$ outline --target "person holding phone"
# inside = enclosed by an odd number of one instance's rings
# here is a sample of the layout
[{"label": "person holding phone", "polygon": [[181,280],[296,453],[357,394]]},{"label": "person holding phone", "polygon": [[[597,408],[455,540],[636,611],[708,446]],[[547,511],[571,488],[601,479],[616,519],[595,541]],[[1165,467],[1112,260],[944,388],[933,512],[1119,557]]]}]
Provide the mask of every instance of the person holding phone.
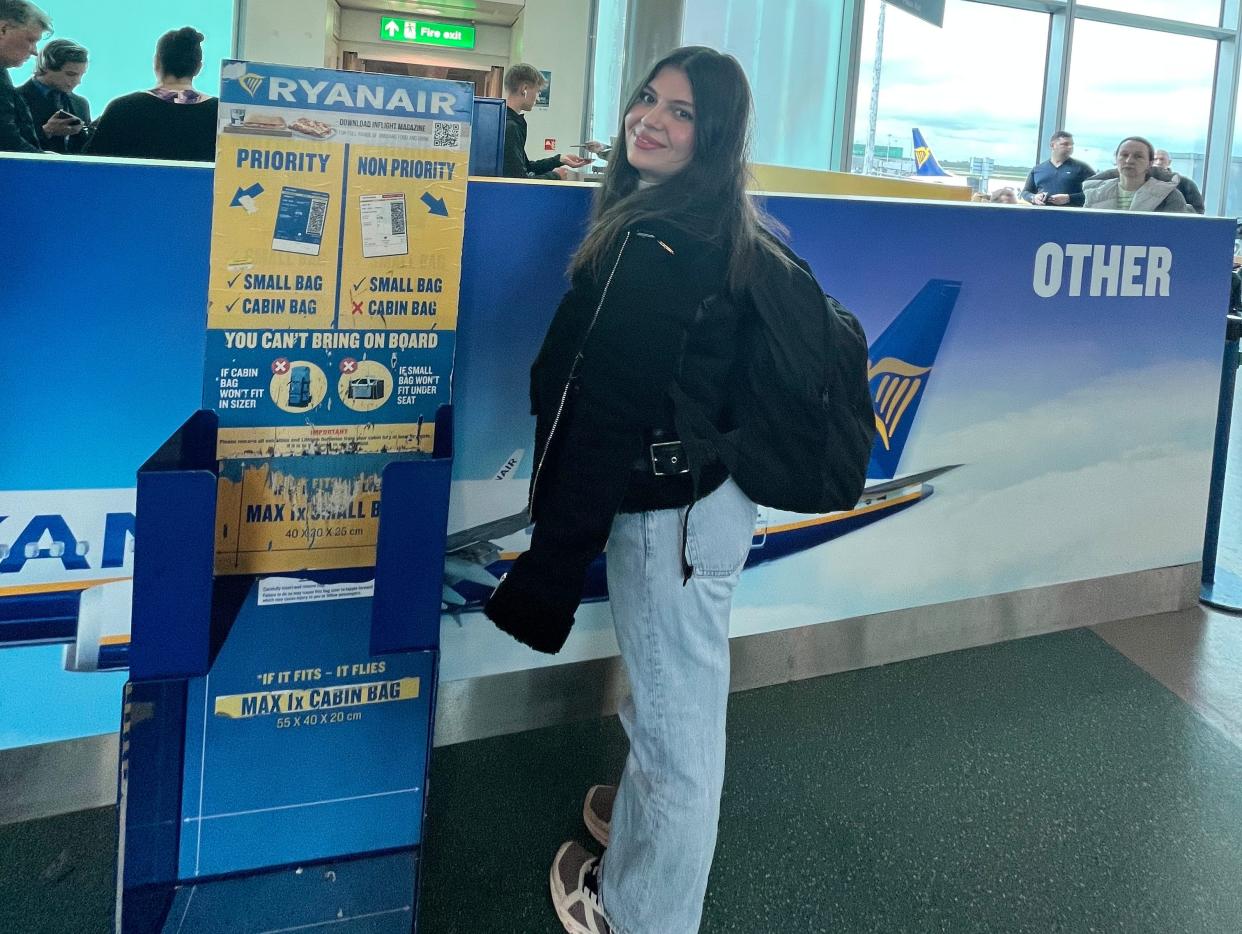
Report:
[{"label": "person holding phone", "polygon": [[88,100],[74,92],[83,79],[89,63],[87,48],[69,39],[55,39],[45,44],[37,57],[34,76],[17,89],[29,106],[41,150],[66,154],[80,153],[89,137],[91,115]]}]

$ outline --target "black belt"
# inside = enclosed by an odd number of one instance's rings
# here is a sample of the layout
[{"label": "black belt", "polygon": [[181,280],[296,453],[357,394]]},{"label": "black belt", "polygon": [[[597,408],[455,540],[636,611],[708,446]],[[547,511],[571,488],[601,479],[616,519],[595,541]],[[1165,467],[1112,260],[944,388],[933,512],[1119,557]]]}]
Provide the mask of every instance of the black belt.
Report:
[{"label": "black belt", "polygon": [[634,471],[659,477],[682,475],[689,473],[689,466],[682,442],[678,440],[648,443],[643,454],[634,464]]},{"label": "black belt", "polygon": [[652,443],[648,449],[651,471],[656,476],[673,476],[689,473],[689,466],[682,442],[678,441]]}]

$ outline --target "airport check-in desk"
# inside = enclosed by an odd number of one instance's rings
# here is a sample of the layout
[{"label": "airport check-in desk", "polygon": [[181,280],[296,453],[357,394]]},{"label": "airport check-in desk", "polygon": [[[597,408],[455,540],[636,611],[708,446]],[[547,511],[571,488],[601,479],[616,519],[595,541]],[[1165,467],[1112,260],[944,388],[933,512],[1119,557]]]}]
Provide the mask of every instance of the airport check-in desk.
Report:
[{"label": "airport check-in desk", "polygon": [[[762,513],[734,611],[735,685],[749,686],[1190,604],[1196,596],[1233,232],[1231,221],[783,195],[766,201],[828,290],[858,314],[868,333],[880,436],[867,493],[855,510],[825,517]],[[110,516],[133,511],[134,472],[199,404],[211,174],[208,168],[2,158],[0,166],[15,216],[46,216],[49,198],[73,207],[75,240],[38,225],[4,245],[7,356],[35,375],[63,374],[66,392],[22,394],[0,409],[0,430],[17,456],[1,458],[0,627],[37,626],[31,593],[54,594],[57,639],[72,625],[73,587],[130,574],[132,557],[102,544]],[[527,368],[564,286],[564,268],[587,219],[591,190],[581,186],[475,181],[469,186],[454,400],[454,462],[447,531],[467,534],[442,582],[437,743],[532,726],[584,702],[608,710],[619,692],[607,603],[590,601],[561,657],[535,656],[493,629],[476,609],[526,533],[487,526],[521,509],[530,472]],[[20,722],[2,724],[5,734],[38,742],[112,732],[120,718],[120,675],[63,672],[58,650],[35,646],[0,650],[0,668]],[[75,271],[73,289],[48,288],[69,258]],[[539,690],[540,704],[513,705],[519,690]]]}]

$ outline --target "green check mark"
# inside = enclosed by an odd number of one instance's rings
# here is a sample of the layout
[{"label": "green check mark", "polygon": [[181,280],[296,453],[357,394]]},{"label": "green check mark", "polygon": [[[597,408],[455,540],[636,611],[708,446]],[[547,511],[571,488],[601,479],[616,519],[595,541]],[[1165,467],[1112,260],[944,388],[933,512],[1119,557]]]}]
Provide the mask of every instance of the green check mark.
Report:
[{"label": "green check mark", "polygon": [[226,305],[226,311],[231,312],[236,305],[240,300],[240,298]]},{"label": "green check mark", "polygon": [[354,284],[353,288],[355,291],[360,289],[366,281],[366,277],[355,284]]},{"label": "green check mark", "polygon": [[233,277],[228,283],[228,287],[233,287],[236,281],[243,275],[239,273],[238,275]]}]

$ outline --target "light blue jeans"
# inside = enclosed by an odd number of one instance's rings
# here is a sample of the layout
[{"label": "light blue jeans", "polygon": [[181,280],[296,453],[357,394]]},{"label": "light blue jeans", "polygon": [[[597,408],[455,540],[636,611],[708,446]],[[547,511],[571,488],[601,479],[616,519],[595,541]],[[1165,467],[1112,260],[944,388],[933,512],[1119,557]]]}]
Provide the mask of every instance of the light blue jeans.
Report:
[{"label": "light blue jeans", "polygon": [[632,691],[619,712],[631,745],[613,810],[609,844],[601,868],[601,895],[606,916],[616,934],[694,934],[699,928],[704,896],[715,847],[725,760],[725,724],[730,672],[728,633],[732,598],[755,531],[756,507],[731,479],[690,509],[686,550],[695,573],[684,587],[680,554],[684,508],[618,515],[613,523],[607,549],[608,584],[617,637]]}]

